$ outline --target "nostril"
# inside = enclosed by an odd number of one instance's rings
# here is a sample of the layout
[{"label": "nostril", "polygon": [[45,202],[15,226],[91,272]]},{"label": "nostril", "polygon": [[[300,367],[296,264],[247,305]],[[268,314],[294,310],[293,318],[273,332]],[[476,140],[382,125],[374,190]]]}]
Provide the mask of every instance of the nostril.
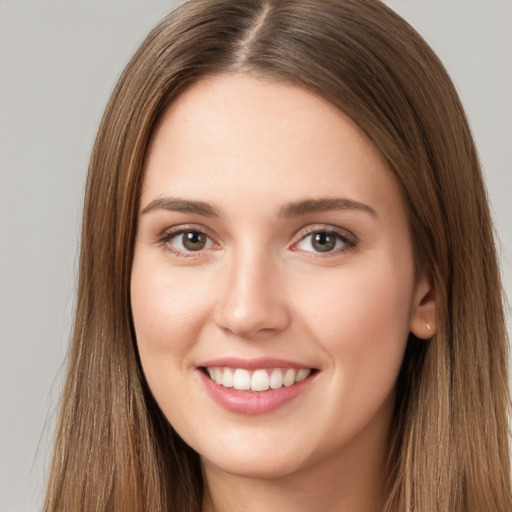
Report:
[{"label": "nostril", "polygon": [[288,326],[290,319],[289,311],[282,292],[282,288],[277,289],[279,280],[278,275],[270,279],[268,272],[262,270],[265,266],[259,261],[255,261],[253,256],[249,256],[231,267],[232,275],[226,281],[223,289],[219,290],[219,299],[215,309],[213,318],[215,322],[223,331],[245,339],[251,339],[257,337],[268,337],[274,335]]}]

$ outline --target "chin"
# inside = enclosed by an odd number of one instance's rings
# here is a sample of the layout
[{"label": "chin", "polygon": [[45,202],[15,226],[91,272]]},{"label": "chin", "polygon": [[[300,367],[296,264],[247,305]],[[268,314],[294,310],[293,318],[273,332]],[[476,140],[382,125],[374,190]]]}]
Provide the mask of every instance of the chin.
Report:
[{"label": "chin", "polygon": [[235,456],[231,457],[225,454],[217,459],[212,460],[201,457],[202,464],[206,466],[214,466],[216,469],[229,474],[244,478],[265,479],[278,479],[286,477],[300,470],[302,465],[299,461],[286,459],[281,457],[271,456],[262,456],[255,453],[253,457],[245,457]]},{"label": "chin", "polygon": [[307,447],[307,439],[287,439],[282,437],[273,439],[266,436],[257,436],[249,436],[245,440],[237,439],[236,441],[231,438],[230,443],[217,442],[206,446],[197,446],[196,450],[200,455],[203,466],[213,467],[220,471],[246,478],[271,479],[282,478],[295,473],[313,464],[323,450],[315,449],[314,445]]}]

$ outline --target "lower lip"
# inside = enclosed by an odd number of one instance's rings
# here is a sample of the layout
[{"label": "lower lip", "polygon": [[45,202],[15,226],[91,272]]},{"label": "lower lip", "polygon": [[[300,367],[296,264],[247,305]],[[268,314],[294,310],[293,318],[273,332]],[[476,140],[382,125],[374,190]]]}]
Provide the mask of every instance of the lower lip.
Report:
[{"label": "lower lip", "polygon": [[291,401],[306,390],[312,381],[314,375],[309,377],[304,380],[289,387],[283,387],[262,392],[239,391],[232,388],[228,388],[217,384],[205,375],[203,371],[198,369],[199,376],[208,393],[217,403],[229,411],[241,414],[252,415],[262,414],[271,412]]}]

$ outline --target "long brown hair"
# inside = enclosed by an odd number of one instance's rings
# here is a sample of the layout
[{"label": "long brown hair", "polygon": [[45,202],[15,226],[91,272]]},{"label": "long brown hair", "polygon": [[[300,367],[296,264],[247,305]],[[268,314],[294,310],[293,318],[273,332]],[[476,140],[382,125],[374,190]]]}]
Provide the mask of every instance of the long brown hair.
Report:
[{"label": "long brown hair", "polygon": [[244,72],[266,79],[290,82],[319,94],[352,118],[381,152],[400,187],[408,211],[417,265],[431,276],[435,289],[438,316],[436,336],[427,343],[410,337],[397,385],[397,396],[390,440],[386,511],[455,512],[512,510],[508,440],[507,342],[492,227],[479,162],[463,108],[443,66],[422,38],[403,20],[378,0],[190,0],[162,21],[149,35],[123,72],[105,112],[91,158],[85,198],[76,317],[52,467],[45,505],[45,511],[98,510],[198,512],[201,506],[202,484],[198,455],[179,439],[153,400],[145,382],[138,357],[131,319],[129,293],[131,268],[144,156],[150,135],[162,111],[185,88],[202,77],[217,73]]}]

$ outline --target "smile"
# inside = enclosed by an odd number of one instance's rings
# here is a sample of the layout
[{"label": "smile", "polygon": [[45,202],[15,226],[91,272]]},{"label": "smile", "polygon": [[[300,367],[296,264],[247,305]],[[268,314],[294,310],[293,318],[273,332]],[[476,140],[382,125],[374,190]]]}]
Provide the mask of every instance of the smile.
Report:
[{"label": "smile", "polygon": [[321,372],[317,369],[303,366],[294,362],[271,358],[245,359],[227,357],[204,362],[196,368],[198,378],[207,394],[218,404],[228,411],[239,414],[253,415],[269,413],[282,407],[306,393]]},{"label": "smile", "polygon": [[210,379],[217,384],[226,388],[232,388],[239,391],[264,392],[270,390],[275,390],[284,387],[290,387],[304,380],[310,375],[312,370],[309,368],[302,368],[298,369],[290,368],[264,368],[252,370],[241,368],[217,367],[206,367],[205,370]]}]

